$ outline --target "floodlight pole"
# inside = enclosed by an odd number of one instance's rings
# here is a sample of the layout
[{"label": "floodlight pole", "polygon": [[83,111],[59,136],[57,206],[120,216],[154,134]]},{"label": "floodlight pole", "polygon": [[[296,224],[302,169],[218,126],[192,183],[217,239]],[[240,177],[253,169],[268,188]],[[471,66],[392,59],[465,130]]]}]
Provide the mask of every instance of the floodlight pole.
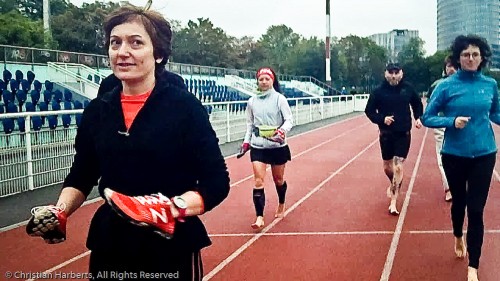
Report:
[{"label": "floodlight pole", "polygon": [[50,32],[50,21],[49,23],[50,11],[49,0],[43,0],[43,27],[45,32]]},{"label": "floodlight pole", "polygon": [[326,0],[326,40],[325,44],[326,62],[325,60],[326,66],[326,80],[328,84],[331,84],[330,62],[330,34],[331,36],[330,27],[330,0]]}]

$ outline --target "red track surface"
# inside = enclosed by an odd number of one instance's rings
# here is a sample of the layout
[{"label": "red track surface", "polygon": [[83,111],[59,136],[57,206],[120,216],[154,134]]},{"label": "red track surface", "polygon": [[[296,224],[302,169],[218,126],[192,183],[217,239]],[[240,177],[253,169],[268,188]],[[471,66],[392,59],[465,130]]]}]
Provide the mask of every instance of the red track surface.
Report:
[{"label": "red track surface", "polygon": [[[249,228],[255,217],[251,196],[253,184],[248,156],[239,160],[232,157],[227,159],[232,181],[232,189],[228,198],[213,211],[202,216],[214,244],[202,251],[206,280],[413,280],[465,281],[467,262],[454,259],[449,206],[443,199],[444,194],[436,161],[432,129],[413,130],[411,151],[405,164],[404,186],[398,204],[402,214],[397,218],[387,214],[388,200],[385,193],[389,181],[383,176],[376,126],[369,123],[363,115],[291,138],[289,142],[294,159],[287,165],[285,177],[289,186],[287,197],[288,210],[284,219],[273,219],[277,199],[271,177],[266,177],[266,227],[259,233]],[[0,280],[6,280],[4,272],[62,272],[85,273],[88,265],[88,254],[85,243],[90,218],[102,201],[82,207],[68,221],[68,241],[55,245],[47,245],[40,239],[25,235],[24,226],[0,233]],[[481,281],[498,281],[500,274],[500,268],[496,265],[500,259],[500,184],[494,179],[485,213],[485,239],[479,277]]]}]

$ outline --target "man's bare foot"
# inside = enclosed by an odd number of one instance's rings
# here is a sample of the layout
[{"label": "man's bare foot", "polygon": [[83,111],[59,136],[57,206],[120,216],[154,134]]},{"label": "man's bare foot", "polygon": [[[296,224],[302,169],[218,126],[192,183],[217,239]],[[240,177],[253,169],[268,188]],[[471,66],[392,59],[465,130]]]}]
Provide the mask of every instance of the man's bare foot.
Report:
[{"label": "man's bare foot", "polygon": [[284,216],[285,208],[285,204],[279,204],[276,211],[275,216],[275,218],[282,218]]},{"label": "man's bare foot", "polygon": [[263,228],[265,224],[264,222],[264,218],[262,216],[258,216],[256,219],[255,223],[254,223],[250,226],[254,229],[259,229]]},{"label": "man's bare foot", "polygon": [[469,266],[468,268],[468,272],[467,281],[479,281],[478,277],[478,273],[477,269]]},{"label": "man's bare foot", "polygon": [[392,216],[397,216],[399,215],[399,211],[397,209],[396,204],[396,200],[391,200],[391,203],[389,207],[389,214],[394,215]]},{"label": "man's bare foot", "polygon": [[455,253],[458,259],[459,258],[465,258],[467,252],[465,244],[464,237],[463,236],[461,237],[455,237]]}]

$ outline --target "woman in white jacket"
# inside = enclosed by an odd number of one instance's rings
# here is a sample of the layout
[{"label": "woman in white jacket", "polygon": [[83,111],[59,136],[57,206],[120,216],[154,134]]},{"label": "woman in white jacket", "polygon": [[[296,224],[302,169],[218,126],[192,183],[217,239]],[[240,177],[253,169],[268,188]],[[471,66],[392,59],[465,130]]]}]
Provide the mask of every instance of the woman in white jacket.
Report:
[{"label": "woman in white jacket", "polygon": [[247,109],[247,129],[244,141],[241,147],[240,157],[250,149],[250,156],[253,167],[255,184],[253,191],[253,200],[257,217],[255,222],[251,226],[255,229],[260,229],[264,227],[264,210],[265,202],[264,181],[267,165],[271,165],[271,170],[279,201],[279,205],[275,214],[275,218],[282,217],[285,211],[285,200],[287,188],[287,184],[284,179],[285,163],[291,160],[291,155],[290,150],[286,141],[286,136],[293,126],[293,120],[292,113],[285,96],[280,93],[280,89],[279,82],[275,73],[272,69],[266,67],[258,70],[256,75],[258,87],[258,91],[257,95],[249,99]]}]

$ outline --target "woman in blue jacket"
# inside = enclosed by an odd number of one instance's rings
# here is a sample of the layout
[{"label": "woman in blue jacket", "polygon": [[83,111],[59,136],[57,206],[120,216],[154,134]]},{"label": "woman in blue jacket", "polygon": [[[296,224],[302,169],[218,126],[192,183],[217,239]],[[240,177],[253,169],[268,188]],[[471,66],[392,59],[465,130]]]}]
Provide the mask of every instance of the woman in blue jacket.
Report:
[{"label": "woman in blue jacket", "polygon": [[[459,71],[439,84],[434,91],[422,119],[423,125],[432,128],[445,127],[444,143],[441,151],[443,167],[447,177],[452,197],[451,215],[455,240],[455,252],[458,258],[463,258],[469,253],[468,281],[476,281],[484,235],[483,212],[487,199],[496,158],[497,149],[494,134],[490,120],[496,124],[500,124],[500,110],[497,84],[495,80],[482,74],[481,69],[487,64],[491,54],[491,50],[485,39],[474,35],[462,36],[456,37],[451,47],[453,60],[459,63]],[[467,246],[465,246],[462,230],[466,208],[468,216]],[[442,111],[444,115],[437,115]]]}]

